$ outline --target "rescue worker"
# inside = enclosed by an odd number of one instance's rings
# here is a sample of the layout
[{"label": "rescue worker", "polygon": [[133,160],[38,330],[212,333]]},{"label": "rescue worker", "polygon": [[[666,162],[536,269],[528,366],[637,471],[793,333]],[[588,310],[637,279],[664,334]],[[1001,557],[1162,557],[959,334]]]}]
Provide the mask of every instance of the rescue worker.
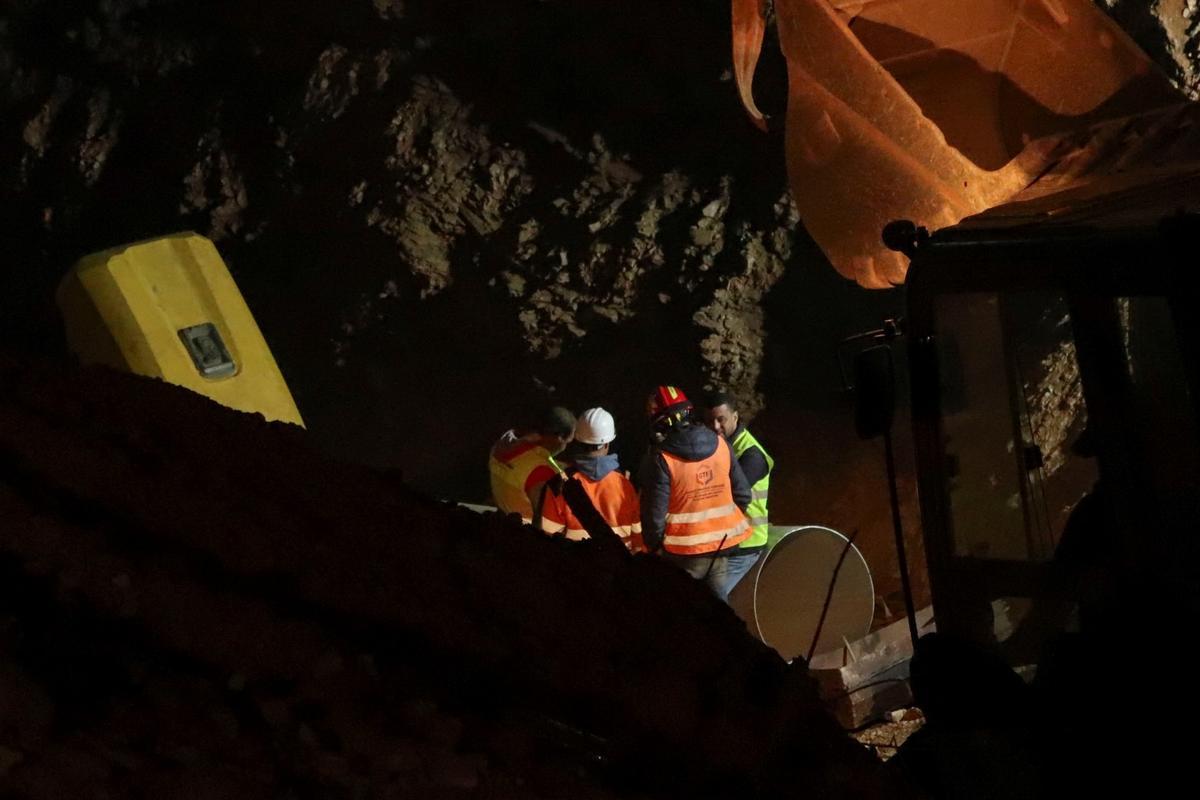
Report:
[{"label": "rescue worker", "polygon": [[751,535],[751,525],[744,512],[752,499],[751,489],[727,442],[708,427],[693,421],[693,406],[676,386],[659,386],[648,400],[647,409],[655,442],[642,466],[641,479],[642,533],[648,552],[662,552],[665,558],[704,582],[725,602],[736,581],[729,573],[729,556],[739,554],[739,545]]},{"label": "rescue worker", "polygon": [[773,459],[742,422],[735,398],[726,392],[711,392],[706,398],[706,419],[711,428],[727,440],[751,488],[752,500],[746,512],[750,519],[751,535],[739,545],[739,553],[728,557],[728,570],[734,583],[751,569],[767,548],[769,523],[768,502],[769,481],[774,464]]},{"label": "rescue worker", "polygon": [[506,431],[492,447],[489,458],[489,469],[493,499],[499,509],[507,513],[518,513],[528,525],[534,518],[533,505],[544,484],[562,471],[554,458],[572,441],[576,420],[570,411],[561,407],[553,407],[547,410],[537,425],[523,431],[512,430]]},{"label": "rescue worker", "polygon": [[564,482],[573,478],[578,479],[594,508],[633,553],[643,552],[639,500],[632,483],[620,469],[617,455],[609,452],[616,435],[613,416],[602,408],[592,408],[581,413],[576,426],[574,441],[569,445],[560,462],[566,464],[564,473],[551,480],[544,488],[539,527],[548,534],[561,534],[572,541],[590,538],[584,526],[572,511],[563,495]]}]

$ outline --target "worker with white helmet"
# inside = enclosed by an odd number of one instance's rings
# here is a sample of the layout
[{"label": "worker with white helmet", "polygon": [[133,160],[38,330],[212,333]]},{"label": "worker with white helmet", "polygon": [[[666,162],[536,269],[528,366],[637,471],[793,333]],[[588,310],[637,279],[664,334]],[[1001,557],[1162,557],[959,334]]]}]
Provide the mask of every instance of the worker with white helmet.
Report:
[{"label": "worker with white helmet", "polygon": [[573,478],[578,480],[597,512],[632,552],[642,552],[640,509],[637,493],[630,481],[620,469],[617,455],[609,452],[611,444],[616,436],[614,419],[604,408],[592,408],[583,412],[578,419],[573,442],[564,453],[561,460],[570,464],[564,474],[547,483],[541,503],[539,525],[547,534],[562,535],[575,541],[589,538],[584,526],[572,511],[563,495],[564,482]]}]

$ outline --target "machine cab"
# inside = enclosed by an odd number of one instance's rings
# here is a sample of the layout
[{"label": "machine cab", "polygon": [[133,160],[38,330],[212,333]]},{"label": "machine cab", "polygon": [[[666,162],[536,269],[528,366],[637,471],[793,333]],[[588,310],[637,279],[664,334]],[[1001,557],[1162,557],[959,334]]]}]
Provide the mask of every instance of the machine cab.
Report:
[{"label": "machine cab", "polygon": [[1131,182],[1111,180],[1036,193],[913,242],[908,283],[908,338],[919,493],[937,629],[1000,649],[1012,666],[1034,665],[1063,634],[1118,631],[1130,647],[1196,614],[1200,592],[1200,428],[1198,422],[1195,250],[1200,243],[1200,217],[1184,212],[1190,199],[1200,198],[1200,171],[1177,170]]}]

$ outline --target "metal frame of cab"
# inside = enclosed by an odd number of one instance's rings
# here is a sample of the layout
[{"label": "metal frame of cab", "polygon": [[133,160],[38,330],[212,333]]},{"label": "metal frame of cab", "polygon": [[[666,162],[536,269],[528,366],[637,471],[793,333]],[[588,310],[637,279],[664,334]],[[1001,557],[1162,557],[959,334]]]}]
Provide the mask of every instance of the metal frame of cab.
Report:
[{"label": "metal frame of cab", "polygon": [[[1116,298],[1127,296],[1162,296],[1168,299],[1188,378],[1193,407],[1200,393],[1197,383],[1198,326],[1196,316],[1195,254],[1189,258],[1185,245],[1200,246],[1200,217],[1188,215],[1166,216],[1147,224],[1118,227],[1025,223],[980,225],[969,222],[933,234],[920,243],[913,254],[907,284],[909,359],[911,374],[913,424],[924,541],[938,630],[971,636],[972,615],[960,601],[965,593],[1030,596],[1044,576],[1045,564],[1021,561],[984,561],[954,555],[949,514],[936,336],[935,299],[940,295],[973,292],[1061,291],[1069,300],[1085,403],[1103,442],[1119,441],[1125,421],[1109,400],[1112,376],[1110,355]],[[1097,457],[1101,474],[1117,475],[1136,470],[1111,446],[1101,445]]]}]

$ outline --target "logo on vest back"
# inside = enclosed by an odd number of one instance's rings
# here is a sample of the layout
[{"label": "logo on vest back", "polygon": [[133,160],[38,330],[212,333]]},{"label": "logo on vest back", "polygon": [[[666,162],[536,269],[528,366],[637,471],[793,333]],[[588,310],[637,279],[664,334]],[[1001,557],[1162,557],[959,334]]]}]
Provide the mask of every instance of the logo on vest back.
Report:
[{"label": "logo on vest back", "polygon": [[696,478],[700,485],[706,485],[712,481],[714,477],[713,468],[711,464],[702,464],[699,468],[696,474]]}]

